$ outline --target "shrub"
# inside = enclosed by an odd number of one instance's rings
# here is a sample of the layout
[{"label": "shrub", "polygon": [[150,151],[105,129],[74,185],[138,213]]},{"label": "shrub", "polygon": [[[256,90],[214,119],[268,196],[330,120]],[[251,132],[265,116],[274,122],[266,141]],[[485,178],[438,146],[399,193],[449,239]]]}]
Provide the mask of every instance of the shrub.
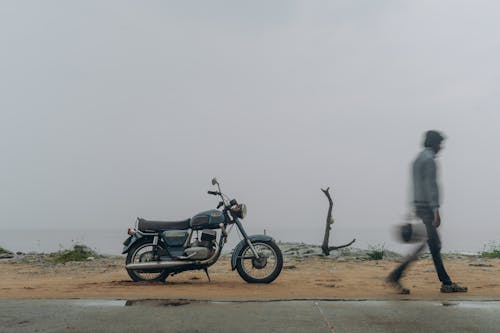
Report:
[{"label": "shrub", "polygon": [[12,252],[5,249],[1,247],[0,248],[0,254],[11,254]]},{"label": "shrub", "polygon": [[382,260],[384,256],[384,246],[383,244],[381,245],[369,246],[368,249],[367,255],[369,260]]},{"label": "shrub", "polygon": [[58,263],[63,263],[71,261],[87,261],[91,257],[99,257],[96,253],[86,246],[79,244],[75,244],[72,249],[68,249],[64,250],[51,254],[52,260]]},{"label": "shrub", "polygon": [[486,258],[500,258],[500,246],[496,244],[489,244],[488,247],[485,246],[481,254],[481,257]]}]

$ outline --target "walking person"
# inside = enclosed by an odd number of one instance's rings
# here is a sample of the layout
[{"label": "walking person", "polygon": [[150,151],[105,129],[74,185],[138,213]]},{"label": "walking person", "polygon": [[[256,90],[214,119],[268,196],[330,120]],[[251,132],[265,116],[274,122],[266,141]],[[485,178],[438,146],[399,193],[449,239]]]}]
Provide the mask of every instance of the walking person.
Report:
[{"label": "walking person", "polygon": [[[445,269],[441,256],[441,242],[437,230],[442,222],[439,214],[440,200],[435,158],[441,149],[444,136],[437,131],[431,130],[425,133],[424,150],[419,154],[412,165],[414,205],[416,216],[421,219],[425,227],[427,235],[426,241],[429,247],[438,277],[442,284],[441,288],[441,292],[447,293],[456,292],[467,292],[467,287],[461,286],[451,280]],[[389,275],[386,280],[402,294],[409,294],[410,290],[401,286],[400,279],[405,270],[410,264],[416,260],[425,247],[425,240],[415,251],[406,258],[404,262]]]}]

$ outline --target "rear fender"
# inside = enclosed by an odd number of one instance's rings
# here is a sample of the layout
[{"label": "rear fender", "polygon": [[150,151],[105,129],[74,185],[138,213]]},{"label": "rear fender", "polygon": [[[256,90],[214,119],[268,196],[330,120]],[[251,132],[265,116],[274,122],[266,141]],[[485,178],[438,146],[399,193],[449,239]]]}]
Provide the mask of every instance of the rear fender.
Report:
[{"label": "rear fender", "polygon": [[[231,266],[232,270],[235,270],[236,268],[237,261],[238,257],[243,248],[247,245],[246,239],[242,239],[237,245],[234,249],[233,252],[231,259]],[[272,237],[265,235],[252,235],[247,237],[249,238],[249,239],[252,243],[261,241],[263,242],[270,241],[274,241]]]},{"label": "rear fender", "polygon": [[139,234],[140,233],[135,233],[127,238],[123,243],[124,247],[122,251],[122,254],[124,254],[128,252],[130,250],[134,243],[135,243],[140,239],[144,237]]}]

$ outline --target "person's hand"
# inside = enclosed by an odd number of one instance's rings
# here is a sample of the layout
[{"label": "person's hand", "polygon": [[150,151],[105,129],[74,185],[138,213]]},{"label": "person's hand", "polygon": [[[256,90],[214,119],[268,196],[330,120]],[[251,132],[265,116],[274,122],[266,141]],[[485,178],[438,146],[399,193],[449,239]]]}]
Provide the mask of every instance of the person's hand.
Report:
[{"label": "person's hand", "polygon": [[434,213],[434,219],[432,223],[434,227],[438,228],[440,226],[441,222],[440,213],[439,215],[439,211],[437,208]]}]

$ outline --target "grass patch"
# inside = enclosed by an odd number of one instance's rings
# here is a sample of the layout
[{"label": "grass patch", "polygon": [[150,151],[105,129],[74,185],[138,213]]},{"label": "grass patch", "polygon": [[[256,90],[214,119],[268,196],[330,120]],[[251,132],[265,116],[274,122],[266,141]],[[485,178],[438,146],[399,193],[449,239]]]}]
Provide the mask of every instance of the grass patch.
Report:
[{"label": "grass patch", "polygon": [[0,248],[0,254],[12,254],[12,252],[5,249],[1,247]]},{"label": "grass patch", "polygon": [[485,247],[481,253],[481,257],[486,258],[500,258],[500,245],[494,244],[490,244],[487,248]]},{"label": "grass patch", "polygon": [[75,244],[72,249],[68,249],[57,252],[51,254],[51,260],[57,263],[63,263],[73,261],[86,261],[90,258],[95,258],[99,257],[96,252],[93,251],[85,245]]},{"label": "grass patch", "polygon": [[367,257],[368,255],[368,260],[382,260],[384,257],[384,253],[385,249],[383,244],[381,245],[377,245],[371,246],[371,244],[368,248]]}]

